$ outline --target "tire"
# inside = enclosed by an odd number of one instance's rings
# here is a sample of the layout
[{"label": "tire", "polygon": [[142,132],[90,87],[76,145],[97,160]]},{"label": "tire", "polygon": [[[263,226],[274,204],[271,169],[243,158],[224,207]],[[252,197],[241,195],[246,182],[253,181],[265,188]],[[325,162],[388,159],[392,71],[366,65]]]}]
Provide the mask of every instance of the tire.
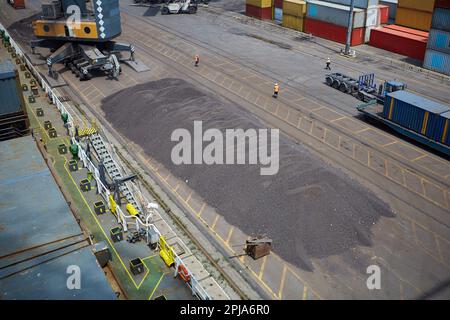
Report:
[{"label": "tire", "polygon": [[341,83],[339,87],[339,90],[344,93],[348,93],[348,88],[346,84],[345,83]]},{"label": "tire", "polygon": [[332,86],[333,82],[333,78],[331,77],[326,77],[326,83],[328,86]]},{"label": "tire", "polygon": [[163,7],[161,10],[161,14],[164,15],[168,15],[169,13],[169,9],[167,7]]},{"label": "tire", "polygon": [[363,102],[364,102],[364,95],[360,92],[358,92],[357,95],[357,99]]},{"label": "tire", "polygon": [[188,13],[191,14],[195,14],[197,11],[197,7],[193,6],[190,6],[188,9]]},{"label": "tire", "polygon": [[333,88],[338,89],[340,84],[338,84],[340,83],[336,80],[335,79],[332,85]]}]

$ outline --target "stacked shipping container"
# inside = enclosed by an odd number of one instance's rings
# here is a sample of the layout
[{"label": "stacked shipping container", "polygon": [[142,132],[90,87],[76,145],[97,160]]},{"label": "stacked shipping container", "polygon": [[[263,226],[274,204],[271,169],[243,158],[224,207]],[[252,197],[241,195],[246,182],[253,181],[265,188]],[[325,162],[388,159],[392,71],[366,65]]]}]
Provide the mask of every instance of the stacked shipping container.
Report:
[{"label": "stacked shipping container", "polygon": [[297,0],[283,0],[283,9],[282,26],[300,31],[304,31],[304,19],[306,12],[307,5],[305,1]]},{"label": "stacked shipping container", "polygon": [[272,19],[272,0],[246,0],[246,15],[249,16],[260,19]]},{"label": "stacked shipping container", "polygon": [[381,0],[378,2],[382,5],[388,6],[389,8],[389,23],[394,23],[396,15],[397,10],[398,0]]},{"label": "stacked shipping container", "polygon": [[442,7],[436,7],[433,14],[433,18],[426,51],[424,63],[424,67],[445,74],[450,75],[450,1],[444,1],[436,2],[436,6],[444,6]]},{"label": "stacked shipping container", "polygon": [[435,0],[398,0],[398,5],[396,15],[396,24],[407,27],[420,30],[426,31],[430,30]]},{"label": "stacked shipping container", "polygon": [[383,110],[383,117],[415,132],[423,135],[435,141],[448,145],[450,145],[449,129],[450,108],[435,102],[406,91],[398,91],[393,93],[389,93],[386,98]]},{"label": "stacked shipping container", "polygon": [[[324,38],[341,43],[345,43],[346,41],[347,29],[350,9],[349,5],[343,5],[351,2],[350,1],[340,0],[344,4],[339,4],[323,1],[308,1],[307,10],[305,21],[305,32]],[[353,20],[351,45],[354,46],[364,43],[365,39],[366,13],[363,9],[356,7],[353,13]],[[357,6],[361,6],[368,5],[369,1],[379,1],[377,0],[356,0]]]}]

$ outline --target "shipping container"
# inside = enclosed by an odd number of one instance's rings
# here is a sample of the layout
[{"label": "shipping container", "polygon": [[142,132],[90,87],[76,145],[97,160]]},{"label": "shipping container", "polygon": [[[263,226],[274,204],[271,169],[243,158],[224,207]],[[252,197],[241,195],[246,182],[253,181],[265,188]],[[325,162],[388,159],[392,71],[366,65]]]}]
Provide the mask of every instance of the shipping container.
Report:
[{"label": "shipping container", "polygon": [[448,75],[450,75],[450,55],[445,53],[436,51],[431,49],[427,49],[426,52],[423,67],[441,73]]},{"label": "shipping container", "polygon": [[24,9],[25,7],[25,0],[8,0],[8,2],[13,8],[18,9]]},{"label": "shipping container", "polygon": [[383,5],[379,5],[379,23],[382,24],[388,24],[389,22],[389,13],[390,15],[389,8],[390,10],[389,6]]},{"label": "shipping container", "polygon": [[304,17],[306,13],[306,11],[307,5],[305,1],[297,0],[284,0],[283,3],[283,13],[286,15],[294,16],[299,17]]},{"label": "shipping container", "polygon": [[450,54],[450,32],[448,32],[441,30],[431,29],[429,35],[429,39],[428,41],[427,48],[443,52],[449,54]]},{"label": "shipping container", "polygon": [[[307,17],[316,20],[330,23],[331,24],[339,26],[347,27],[348,23],[350,8],[347,6],[320,1],[308,1],[307,10]],[[353,14],[353,28],[365,28],[366,16],[365,11],[361,9],[355,8]]]},{"label": "shipping container", "polygon": [[10,60],[6,60],[0,64],[0,95],[1,99],[0,108],[0,116],[7,115],[13,113],[19,112],[25,110],[25,105],[23,101],[22,91],[20,85],[16,71],[11,61]]},{"label": "shipping container", "polygon": [[427,38],[399,31],[386,28],[376,28],[371,31],[370,38],[370,45],[379,48],[413,58],[418,60],[423,61],[425,53],[427,42]]},{"label": "shipping container", "polygon": [[446,8],[450,9],[450,0],[436,0],[435,3],[435,7],[438,8]]},{"label": "shipping container", "polygon": [[431,27],[431,23],[433,14],[429,12],[419,11],[411,9],[404,8],[398,7],[396,17],[396,24],[416,29],[425,31],[429,31]]},{"label": "shipping container", "polygon": [[402,8],[411,9],[418,11],[422,11],[432,13],[434,8],[435,2],[434,0],[398,0],[398,8]]},{"label": "shipping container", "polygon": [[260,8],[268,8],[272,7],[272,0],[246,0],[246,5],[249,5]]},{"label": "shipping container", "polygon": [[383,116],[387,119],[403,126],[404,127],[424,135],[426,134],[428,125],[432,126],[441,113],[448,111],[450,108],[438,103],[422,97],[407,91],[402,90],[387,94],[383,110]]},{"label": "shipping container", "polygon": [[450,9],[436,8],[433,14],[431,28],[436,29],[444,30],[450,32]]},{"label": "shipping container", "polygon": [[273,2],[273,6],[276,8],[281,8],[281,9],[283,8],[283,4],[284,0],[274,0]]},{"label": "shipping container", "polygon": [[[359,8],[366,9],[369,7],[373,6],[378,5],[379,1],[380,0],[355,0],[354,3],[355,8]],[[342,5],[346,6],[350,6],[351,4],[351,0],[328,0],[325,2],[328,2]]]},{"label": "shipping container", "polygon": [[283,20],[283,9],[281,8],[274,7],[274,20],[280,22],[284,21]]},{"label": "shipping container", "polygon": [[[346,43],[347,29],[346,27],[336,25],[326,22],[313,19],[306,17],[304,27],[304,32],[323,38],[340,43],[344,44]],[[356,46],[364,43],[365,35],[365,28],[354,28],[352,31],[351,42],[351,46]]]},{"label": "shipping container", "polygon": [[271,7],[263,8],[257,7],[250,5],[247,4],[246,7],[246,15],[252,17],[260,19],[272,19],[272,9]]},{"label": "shipping container", "polygon": [[407,33],[414,35],[420,36],[421,37],[428,38],[429,34],[429,32],[410,28],[397,25],[388,25],[384,28],[395,30],[402,32]]},{"label": "shipping container", "polygon": [[365,27],[371,27],[378,26],[380,25],[379,16],[379,7],[377,6],[373,6],[375,7],[371,7],[366,10],[366,20]]},{"label": "shipping container", "polygon": [[450,113],[450,108],[449,110],[438,115],[433,114],[430,118],[428,125],[426,129],[426,136],[440,143],[447,144],[446,142],[449,128],[448,129]]},{"label": "shipping container", "polygon": [[389,19],[394,20],[395,20],[397,7],[398,3],[398,0],[380,0],[379,4],[387,6],[389,7]]},{"label": "shipping container", "polygon": [[441,116],[444,120],[445,119],[444,127],[440,138],[440,142],[446,145],[450,146],[450,111],[448,111],[443,113],[442,112]]},{"label": "shipping container", "polygon": [[295,16],[287,15],[285,14],[283,15],[282,26],[285,27],[299,31],[303,32],[304,28],[304,18]]}]

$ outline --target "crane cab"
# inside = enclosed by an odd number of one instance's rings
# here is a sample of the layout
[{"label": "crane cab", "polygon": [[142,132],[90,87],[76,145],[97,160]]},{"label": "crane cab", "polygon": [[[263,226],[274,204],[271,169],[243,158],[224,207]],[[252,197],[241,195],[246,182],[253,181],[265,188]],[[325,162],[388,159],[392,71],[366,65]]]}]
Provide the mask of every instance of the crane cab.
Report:
[{"label": "crane cab", "polygon": [[120,35],[121,31],[121,26],[119,4],[119,0],[93,0],[89,7],[84,0],[56,0],[42,5],[42,18],[33,22],[33,28],[35,36],[41,39],[51,39],[69,41],[83,41],[106,42]]}]

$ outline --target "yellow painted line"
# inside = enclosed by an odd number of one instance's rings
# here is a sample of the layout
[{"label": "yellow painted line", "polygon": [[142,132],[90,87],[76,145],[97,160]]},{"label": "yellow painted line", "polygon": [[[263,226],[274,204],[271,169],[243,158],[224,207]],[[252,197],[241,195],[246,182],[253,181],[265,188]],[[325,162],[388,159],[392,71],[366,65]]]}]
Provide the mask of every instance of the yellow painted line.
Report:
[{"label": "yellow painted line", "polygon": [[162,274],[155,287],[151,293],[148,299],[149,300],[151,300],[152,297],[159,286],[165,274]]},{"label": "yellow painted line", "polygon": [[263,257],[263,259],[259,274],[258,275],[258,279],[262,280],[262,278],[265,268],[267,260],[268,255],[267,257],[267,255]]},{"label": "yellow painted line", "polygon": [[427,155],[426,154],[422,154],[422,155],[415,158],[409,161],[414,162],[421,159],[425,157],[427,157]]},{"label": "yellow painted line", "polygon": [[231,239],[231,237],[234,231],[234,227],[231,227],[228,234],[226,241],[226,244],[229,244],[229,242]]},{"label": "yellow painted line", "polygon": [[386,147],[397,143],[399,141],[393,141],[386,144],[380,146],[385,147]]},{"label": "yellow painted line", "polygon": [[303,292],[302,299],[305,300],[307,299],[307,295],[308,289],[305,285],[303,288]]},{"label": "yellow painted line", "polygon": [[211,226],[212,229],[214,229],[220,217],[220,216],[221,215],[217,214],[214,220],[212,225]]},{"label": "yellow painted line", "polygon": [[357,133],[361,133],[369,130],[372,128],[367,127],[367,128],[356,131],[354,132]]},{"label": "yellow painted line", "polygon": [[192,190],[186,200],[187,203],[191,198],[193,193],[194,193]]},{"label": "yellow painted line", "polygon": [[286,264],[284,264],[282,274],[280,286],[278,294],[279,299],[283,298],[282,297],[282,293],[284,289],[285,280],[287,271],[287,268]]},{"label": "yellow painted line", "polygon": [[204,210],[206,206],[206,202],[204,202],[201,208],[198,212],[198,213],[194,211],[196,213],[197,217],[200,217]]},{"label": "yellow painted line", "polygon": [[344,116],[341,116],[343,117],[340,117],[336,119],[331,120],[330,122],[333,123],[337,121],[339,121],[348,117]]},{"label": "yellow painted line", "polygon": [[64,157],[65,160],[64,167],[66,171],[76,188],[84,202],[86,206],[102,232],[109,244],[119,260],[130,279],[136,288],[137,289],[139,289],[139,287],[134,280],[128,269],[125,265],[123,261],[117,251],[115,247],[109,238],[106,234],[103,228],[99,222],[96,216],[87,202],[87,201],[79,188],[77,184],[68,170],[66,165],[67,163],[67,159],[68,158]]}]

